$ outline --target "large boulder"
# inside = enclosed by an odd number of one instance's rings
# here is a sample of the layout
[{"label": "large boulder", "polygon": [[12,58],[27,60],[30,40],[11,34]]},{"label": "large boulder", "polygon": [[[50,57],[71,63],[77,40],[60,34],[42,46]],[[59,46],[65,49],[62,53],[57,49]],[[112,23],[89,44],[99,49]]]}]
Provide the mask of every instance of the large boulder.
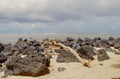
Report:
[{"label": "large boulder", "polygon": [[77,51],[77,52],[81,58],[82,57],[84,59],[89,59],[93,60],[94,59],[93,56],[95,55],[94,48],[90,46],[81,46]]},{"label": "large boulder", "polygon": [[104,39],[103,39],[99,41],[98,44],[99,47],[109,48],[110,46],[108,40]]},{"label": "large boulder", "polygon": [[78,62],[77,58],[72,54],[68,51],[61,50],[60,52],[59,50],[59,55],[57,57],[56,61],[60,63],[65,62],[65,63],[74,62]]},{"label": "large boulder", "polygon": [[97,56],[98,61],[103,61],[111,58],[107,55],[107,54],[105,50],[106,49],[102,49],[98,50],[98,58]]},{"label": "large boulder", "polygon": [[49,73],[50,72],[48,68],[50,64],[50,58],[44,55],[39,55],[35,56],[27,56],[23,58],[19,56],[14,57],[7,61],[6,64],[6,68],[5,75],[18,75],[29,76],[33,76],[34,77],[44,75]]}]

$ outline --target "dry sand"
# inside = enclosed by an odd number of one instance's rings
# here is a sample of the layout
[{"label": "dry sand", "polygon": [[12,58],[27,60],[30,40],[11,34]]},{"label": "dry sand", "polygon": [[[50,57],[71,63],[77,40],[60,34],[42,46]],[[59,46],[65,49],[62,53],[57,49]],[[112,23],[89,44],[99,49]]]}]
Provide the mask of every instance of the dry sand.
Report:
[{"label": "dry sand", "polygon": [[[114,78],[120,77],[120,55],[116,55],[110,52],[108,52],[108,55],[112,58],[103,62],[99,62],[96,60],[95,59],[92,63],[91,61],[91,66],[90,68],[84,67],[79,63],[75,62],[77,63],[57,63],[56,60],[57,55],[53,55],[53,58],[51,60],[50,74],[38,77],[33,77],[17,76],[9,76],[5,79],[110,79],[116,77]],[[65,70],[60,72],[59,70],[58,72],[58,68],[60,67],[65,68]],[[3,76],[3,72],[0,72],[0,76]],[[104,64],[102,65],[99,64]]]}]

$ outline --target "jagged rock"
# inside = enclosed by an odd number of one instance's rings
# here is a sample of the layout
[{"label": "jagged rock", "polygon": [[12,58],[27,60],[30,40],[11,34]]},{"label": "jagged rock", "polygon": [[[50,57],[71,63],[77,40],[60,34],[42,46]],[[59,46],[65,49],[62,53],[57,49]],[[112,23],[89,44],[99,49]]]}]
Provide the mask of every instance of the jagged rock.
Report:
[{"label": "jagged rock", "polygon": [[91,42],[91,46],[96,47],[100,47],[99,44],[99,43],[101,40],[101,38],[99,37],[95,37]]},{"label": "jagged rock", "polygon": [[22,42],[19,42],[15,43],[13,47],[18,51],[19,51],[23,52],[26,47],[27,47],[26,43]]},{"label": "jagged rock", "polygon": [[12,58],[6,62],[6,68],[5,75],[17,75],[32,76],[34,77],[44,75],[49,73],[50,72],[48,68],[48,67],[50,64],[50,58],[43,55],[39,55],[35,56],[27,56],[23,58],[19,56],[17,56],[13,58]]},{"label": "jagged rock", "polygon": [[0,45],[0,54],[2,50],[3,51],[4,50],[4,46],[1,42]]},{"label": "jagged rock", "polygon": [[82,43],[84,41],[80,38],[78,38],[77,41],[77,43]]},{"label": "jagged rock", "polygon": [[76,40],[70,37],[68,37],[67,36],[66,41],[70,41],[69,42]]},{"label": "jagged rock", "polygon": [[107,40],[105,39],[103,39],[99,41],[98,44],[99,47],[109,48],[110,46]]},{"label": "jagged rock", "polygon": [[82,46],[88,45],[89,47],[91,45],[92,39],[88,38],[84,38],[83,43],[82,41]]},{"label": "jagged rock", "polygon": [[94,58],[93,57],[95,54],[93,47],[87,46],[84,46],[80,47],[77,51],[77,52],[79,55],[80,56],[85,59],[89,59],[93,60]]},{"label": "jagged rock", "polygon": [[91,44],[91,46],[96,47],[100,47],[98,45],[98,41],[92,41]]},{"label": "jagged rock", "polygon": [[104,49],[100,49],[99,51],[98,49],[98,58],[97,56],[98,60],[99,61],[103,61],[111,58],[109,57]]},{"label": "jagged rock", "polygon": [[61,51],[59,55],[57,57],[56,61],[62,63],[63,62],[67,63],[72,62],[79,62],[77,58],[73,55],[67,51]]},{"label": "jagged rock", "polygon": [[0,53],[0,63],[4,63],[7,59],[7,56],[3,55],[5,54]]},{"label": "jagged rock", "polygon": [[14,52],[12,48],[12,44],[11,43],[7,43],[9,44],[4,45],[4,49],[1,53],[5,55],[6,56],[11,56],[13,53]]}]

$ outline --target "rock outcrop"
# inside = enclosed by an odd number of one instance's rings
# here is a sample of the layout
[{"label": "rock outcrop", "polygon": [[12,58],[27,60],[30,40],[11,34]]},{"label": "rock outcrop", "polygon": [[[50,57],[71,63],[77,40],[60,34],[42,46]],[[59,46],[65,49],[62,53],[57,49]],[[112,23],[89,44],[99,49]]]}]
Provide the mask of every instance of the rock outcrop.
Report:
[{"label": "rock outcrop", "polygon": [[34,77],[44,75],[49,73],[50,72],[48,68],[50,64],[50,58],[46,56],[42,55],[39,55],[35,56],[27,56],[23,58],[19,56],[14,57],[10,59],[6,62],[6,69],[5,74],[8,75],[18,75],[29,76],[33,76]]}]

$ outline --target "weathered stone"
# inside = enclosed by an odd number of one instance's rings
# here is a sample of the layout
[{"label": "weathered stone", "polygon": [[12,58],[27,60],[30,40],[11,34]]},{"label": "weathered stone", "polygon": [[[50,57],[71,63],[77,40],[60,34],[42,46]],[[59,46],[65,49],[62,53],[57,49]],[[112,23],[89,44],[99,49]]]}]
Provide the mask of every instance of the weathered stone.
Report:
[{"label": "weathered stone", "polygon": [[69,42],[76,40],[70,37],[68,37],[67,36],[66,41],[70,41]]},{"label": "weathered stone", "polygon": [[82,46],[86,46],[84,45],[90,46],[92,41],[92,39],[88,38],[84,38],[83,43],[82,41]]},{"label": "weathered stone", "polygon": [[43,55],[39,55],[37,56],[27,56],[23,58],[17,56],[13,58],[12,58],[8,61],[6,63],[6,69],[5,74],[10,75],[17,75],[32,76],[34,77],[44,75],[49,73],[49,71],[48,67],[50,63],[50,59]]},{"label": "weathered stone", "polygon": [[63,51],[57,56],[57,60],[55,61],[62,63],[63,62],[67,63],[72,62],[78,62],[77,58],[73,55],[67,51]]},{"label": "weathered stone", "polygon": [[5,54],[0,53],[0,63],[4,63],[7,59],[7,56],[3,55]]},{"label": "weathered stone", "polygon": [[77,52],[79,55],[80,56],[85,59],[89,59],[93,60],[94,58],[93,57],[95,54],[93,47],[87,46],[83,46],[77,50]]},{"label": "weathered stone", "polygon": [[110,41],[114,41],[114,37],[109,37],[108,40]]},{"label": "weathered stone", "polygon": [[99,61],[103,61],[111,58],[109,57],[104,49],[100,49],[99,51],[98,49],[98,58],[97,56],[98,60]]},{"label": "weathered stone", "polygon": [[4,46],[1,42],[0,45],[0,54],[2,50],[3,51],[4,50]]},{"label": "weathered stone", "polygon": [[109,48],[110,46],[107,40],[105,39],[103,39],[98,42],[98,46],[101,47]]}]

